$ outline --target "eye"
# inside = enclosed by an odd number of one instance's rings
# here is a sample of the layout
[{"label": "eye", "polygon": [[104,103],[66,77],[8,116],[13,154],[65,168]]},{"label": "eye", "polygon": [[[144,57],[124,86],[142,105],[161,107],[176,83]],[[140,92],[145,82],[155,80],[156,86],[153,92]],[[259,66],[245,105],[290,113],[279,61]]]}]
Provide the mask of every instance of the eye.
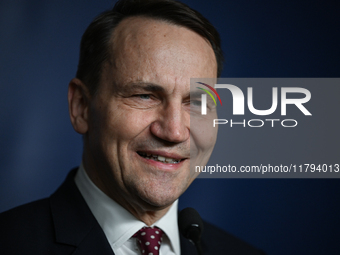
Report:
[{"label": "eye", "polygon": [[201,106],[201,101],[197,100],[191,100],[190,103],[192,106]]},{"label": "eye", "polygon": [[136,96],[140,98],[142,98],[140,99],[147,100],[151,98],[152,97],[148,94],[140,94]]}]

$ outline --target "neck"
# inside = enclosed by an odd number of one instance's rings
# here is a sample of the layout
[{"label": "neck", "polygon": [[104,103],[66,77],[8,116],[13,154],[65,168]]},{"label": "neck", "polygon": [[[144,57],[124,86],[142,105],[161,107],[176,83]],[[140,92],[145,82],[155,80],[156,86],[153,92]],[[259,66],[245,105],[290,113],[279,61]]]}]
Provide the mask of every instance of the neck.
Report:
[{"label": "neck", "polygon": [[[134,215],[137,219],[143,222],[148,226],[152,226],[152,225],[163,217],[169,210],[171,206],[161,210],[153,211],[135,211],[129,210],[130,213]],[[126,207],[125,209],[127,209]]]}]

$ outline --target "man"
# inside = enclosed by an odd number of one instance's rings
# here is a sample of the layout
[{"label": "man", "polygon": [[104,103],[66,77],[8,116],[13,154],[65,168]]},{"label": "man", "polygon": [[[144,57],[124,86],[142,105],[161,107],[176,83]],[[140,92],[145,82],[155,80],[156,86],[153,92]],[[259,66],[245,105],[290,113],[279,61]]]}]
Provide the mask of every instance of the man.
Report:
[{"label": "man", "polygon": [[[216,77],[221,73],[222,57],[218,33],[205,18],[185,5],[171,0],[155,0],[135,1],[127,0],[118,2],[112,10],[102,14],[93,21],[83,35],[77,77],[70,81],[68,95],[70,119],[75,130],[83,136],[84,145],[82,163],[80,167],[71,171],[65,182],[51,197],[19,207],[4,213],[0,217],[0,254],[117,254],[196,254],[196,248],[179,233],[177,223],[177,200],[196,177],[190,170],[190,164],[206,165],[216,140],[216,130],[202,136],[190,130],[190,78]],[[206,223],[201,242],[204,254],[261,254],[258,250]],[[163,236],[153,246],[153,251],[149,250],[153,239],[158,239],[157,235]],[[147,242],[142,238],[149,234]]]}]

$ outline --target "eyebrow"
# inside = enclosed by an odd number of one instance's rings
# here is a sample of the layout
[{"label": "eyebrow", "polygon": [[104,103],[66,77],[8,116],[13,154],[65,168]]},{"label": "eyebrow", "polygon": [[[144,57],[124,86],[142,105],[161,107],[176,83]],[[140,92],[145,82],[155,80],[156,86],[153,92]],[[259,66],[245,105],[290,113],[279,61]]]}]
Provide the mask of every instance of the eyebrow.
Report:
[{"label": "eyebrow", "polygon": [[[165,93],[166,91],[164,87],[158,84],[157,84],[150,82],[136,81],[138,82],[131,82],[124,85],[124,89],[125,91],[142,90],[150,92],[158,92]],[[200,97],[200,95],[203,93],[200,91],[196,91],[198,92],[193,92],[195,96]],[[185,97],[189,98],[191,93],[189,91],[186,96],[185,94]]]},{"label": "eyebrow", "polygon": [[[202,94],[206,94],[201,90],[195,90],[190,92],[190,97],[193,98],[200,98]],[[216,98],[215,94],[213,94],[214,98]],[[208,98],[210,98],[209,96]]]},{"label": "eyebrow", "polygon": [[125,88],[125,89],[129,90],[140,89],[151,92],[165,92],[165,89],[161,86],[160,85],[148,82],[131,82],[133,83],[129,83],[124,86]]},{"label": "eyebrow", "polygon": [[194,98],[198,98],[201,97],[202,93],[203,94],[205,93],[201,91],[191,91],[190,93],[190,97]]}]

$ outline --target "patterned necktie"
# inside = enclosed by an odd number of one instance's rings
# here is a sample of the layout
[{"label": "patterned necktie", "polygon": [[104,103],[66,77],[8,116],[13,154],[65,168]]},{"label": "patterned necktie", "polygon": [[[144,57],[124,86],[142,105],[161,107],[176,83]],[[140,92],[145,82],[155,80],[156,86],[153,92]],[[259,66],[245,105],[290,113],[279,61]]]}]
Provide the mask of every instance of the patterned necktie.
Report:
[{"label": "patterned necktie", "polygon": [[141,248],[142,254],[143,255],[159,255],[159,251],[162,239],[163,231],[160,229],[156,227],[144,227],[141,229],[132,236],[138,239]]}]

